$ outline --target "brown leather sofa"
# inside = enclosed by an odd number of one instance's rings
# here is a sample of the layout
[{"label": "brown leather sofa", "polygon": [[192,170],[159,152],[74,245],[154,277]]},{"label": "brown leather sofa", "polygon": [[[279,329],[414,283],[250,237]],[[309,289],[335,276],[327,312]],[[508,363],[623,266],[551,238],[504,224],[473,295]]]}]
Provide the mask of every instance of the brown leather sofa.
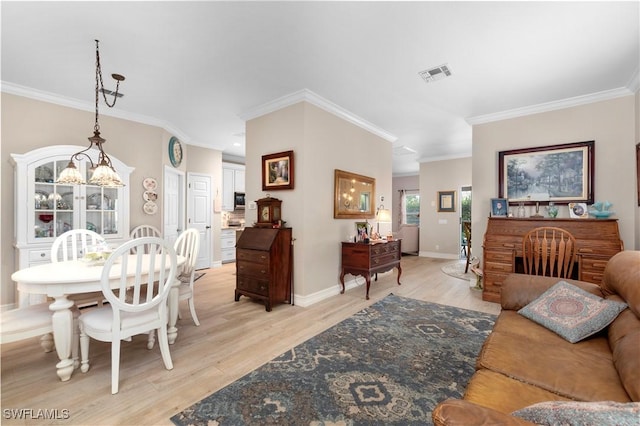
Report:
[{"label": "brown leather sofa", "polygon": [[581,281],[565,280],[599,296],[625,302],[628,306],[606,329],[578,343],[570,343],[551,331],[516,313],[559,280],[554,278],[512,274],[506,279],[501,290],[502,310],[477,359],[476,371],[469,382],[462,400],[450,399],[440,403],[431,414],[435,425],[465,425],[494,424],[515,425],[532,424],[509,414],[515,411],[539,402],[571,400],[578,401],[612,401],[621,402],[640,401],[640,251],[623,251],[611,258],[606,267],[601,286]]}]

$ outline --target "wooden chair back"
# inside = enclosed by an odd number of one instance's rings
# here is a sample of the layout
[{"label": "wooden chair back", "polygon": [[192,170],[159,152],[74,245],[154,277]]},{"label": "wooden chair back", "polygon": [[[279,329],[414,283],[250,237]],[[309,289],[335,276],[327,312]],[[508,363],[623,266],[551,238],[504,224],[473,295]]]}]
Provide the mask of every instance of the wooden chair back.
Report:
[{"label": "wooden chair back", "polygon": [[565,278],[571,278],[575,261],[576,253],[576,241],[573,235],[569,232],[561,228],[553,227],[539,227],[533,229],[526,234],[523,239],[523,257],[525,273],[531,275],[538,275]]}]

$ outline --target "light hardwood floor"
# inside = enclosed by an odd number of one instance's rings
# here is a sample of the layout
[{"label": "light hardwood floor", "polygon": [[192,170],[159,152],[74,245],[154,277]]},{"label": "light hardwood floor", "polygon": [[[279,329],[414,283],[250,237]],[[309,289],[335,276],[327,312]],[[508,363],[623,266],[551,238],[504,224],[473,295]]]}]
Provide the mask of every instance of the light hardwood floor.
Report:
[{"label": "light hardwood floor", "polygon": [[[164,369],[157,344],[151,352],[146,349],[146,336],[138,336],[122,345],[119,394],[110,394],[110,344],[91,340],[90,371],[84,374],[77,369],[69,382],[60,382],[55,373],[56,354],[42,352],[37,338],[1,346],[1,380],[2,424],[127,425],[171,425],[170,417],[263,364],[269,360],[355,313],[391,293],[402,296],[496,314],[501,310],[498,304],[481,301],[481,292],[469,288],[469,282],[443,274],[440,266],[450,261],[405,255],[402,260],[401,286],[396,285],[396,271],[380,274],[377,282],[372,282],[369,301],[365,300],[364,284],[305,308],[286,304],[276,305],[270,313],[266,312],[263,305],[245,297],[234,303],[235,264],[226,264],[219,268],[206,270],[206,275],[196,282],[196,307],[201,326],[193,326],[186,302],[182,302],[178,341],[170,348],[175,369],[168,371]],[[8,418],[11,409],[30,409],[34,415],[40,410],[57,410],[61,418],[67,411],[70,418],[55,420],[19,420]],[[357,282],[365,282],[361,276]]]}]

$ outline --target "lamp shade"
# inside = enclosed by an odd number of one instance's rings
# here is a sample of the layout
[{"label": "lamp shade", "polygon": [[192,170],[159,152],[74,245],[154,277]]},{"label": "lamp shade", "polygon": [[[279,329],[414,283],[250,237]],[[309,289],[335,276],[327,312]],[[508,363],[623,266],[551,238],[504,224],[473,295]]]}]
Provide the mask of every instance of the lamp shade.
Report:
[{"label": "lamp shade", "polygon": [[377,220],[380,223],[390,223],[392,220],[390,210],[386,209],[379,209],[378,213]]}]

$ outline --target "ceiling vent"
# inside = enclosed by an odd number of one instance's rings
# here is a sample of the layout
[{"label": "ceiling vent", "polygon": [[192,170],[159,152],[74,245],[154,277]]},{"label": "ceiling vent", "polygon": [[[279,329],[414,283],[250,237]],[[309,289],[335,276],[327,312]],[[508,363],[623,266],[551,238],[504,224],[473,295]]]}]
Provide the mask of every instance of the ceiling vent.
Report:
[{"label": "ceiling vent", "polygon": [[419,72],[419,74],[426,83],[433,82],[443,79],[452,75],[452,74],[447,64],[445,64],[434,68]]}]

